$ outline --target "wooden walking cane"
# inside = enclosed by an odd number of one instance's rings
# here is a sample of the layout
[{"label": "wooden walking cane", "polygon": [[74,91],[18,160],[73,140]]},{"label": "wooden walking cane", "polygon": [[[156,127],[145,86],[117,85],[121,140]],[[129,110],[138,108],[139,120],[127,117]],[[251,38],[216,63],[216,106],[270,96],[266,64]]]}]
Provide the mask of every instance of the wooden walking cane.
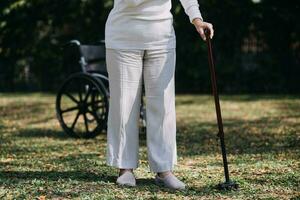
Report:
[{"label": "wooden walking cane", "polygon": [[220,138],[221,148],[222,153],[224,170],[225,178],[225,182],[223,183],[218,183],[217,188],[221,190],[225,190],[238,189],[238,184],[233,181],[230,180],[229,176],[228,165],[227,161],[225,144],[224,140],[224,136],[222,119],[220,106],[218,93],[217,89],[216,76],[212,52],[212,48],[209,29],[206,28],[204,31],[206,37],[206,41],[208,50],[208,58],[211,77],[212,91],[214,96],[216,112],[219,132],[217,136]]}]

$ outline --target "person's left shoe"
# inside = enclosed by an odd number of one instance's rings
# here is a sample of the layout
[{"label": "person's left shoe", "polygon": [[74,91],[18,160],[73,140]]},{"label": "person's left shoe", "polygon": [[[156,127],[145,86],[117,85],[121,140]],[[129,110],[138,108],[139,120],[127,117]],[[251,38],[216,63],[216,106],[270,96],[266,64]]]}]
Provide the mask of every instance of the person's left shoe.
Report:
[{"label": "person's left shoe", "polygon": [[156,174],[155,179],[155,183],[160,186],[162,185],[170,189],[177,190],[184,190],[185,188],[185,184],[174,176],[172,173],[170,173],[167,175],[163,178],[162,178]]}]

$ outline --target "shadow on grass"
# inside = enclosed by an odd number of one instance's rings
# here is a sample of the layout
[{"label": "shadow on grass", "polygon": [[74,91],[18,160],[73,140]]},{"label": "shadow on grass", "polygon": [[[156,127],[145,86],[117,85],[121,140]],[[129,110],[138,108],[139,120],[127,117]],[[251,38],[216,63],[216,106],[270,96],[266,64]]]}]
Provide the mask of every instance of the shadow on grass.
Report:
[{"label": "shadow on grass", "polygon": [[[227,149],[229,154],[251,154],[268,152],[273,151],[277,152],[283,150],[296,148],[299,142],[299,138],[295,130],[289,130],[289,127],[295,127],[300,125],[296,122],[285,122],[285,126],[287,130],[285,134],[279,134],[274,132],[280,127],[280,124],[284,117],[274,117],[272,118],[264,117],[256,120],[248,121],[232,119],[227,119],[224,123],[225,140]],[[201,123],[196,123],[182,126],[178,125],[177,138],[178,153],[182,156],[188,156],[205,154],[216,153],[220,151],[219,143],[219,139],[217,136],[217,126],[216,122],[205,122]],[[33,128],[29,129],[22,129],[17,132],[15,136],[27,138],[39,138],[46,137],[59,139],[63,140],[67,139],[84,140],[86,139],[76,139],[71,137],[62,131],[52,129]],[[146,146],[146,134],[140,134],[140,146]],[[104,132],[99,135],[107,137],[105,132]],[[89,140],[98,140],[96,137]],[[296,115],[291,117],[300,117]],[[292,116],[288,116],[287,119]]]},{"label": "shadow on grass", "polygon": [[10,179],[9,181],[12,185],[14,181],[15,182],[19,180],[24,180],[41,179],[45,180],[56,181],[60,179],[68,179],[80,181],[84,181],[91,182],[96,181],[113,182],[117,178],[114,176],[110,176],[105,173],[97,173],[82,171],[3,171],[0,175],[0,179],[4,180],[6,179]]},{"label": "shadow on grass", "polygon": [[[125,186],[120,186],[116,184],[117,176],[108,175],[106,172],[94,173],[96,172],[90,172],[79,170],[74,171],[3,171],[0,175],[0,181],[7,186],[13,186],[19,183],[30,180],[34,180],[39,179],[45,181],[60,181],[63,179],[75,181],[86,182],[94,182],[99,183],[99,186],[103,186],[103,184],[109,184],[113,183],[116,186],[121,188]],[[192,194],[195,196],[199,196],[211,194],[213,191],[217,191],[214,185],[210,185],[199,187],[191,187],[187,186],[186,190],[182,191],[176,191],[169,189],[165,187],[157,186],[155,183],[154,178],[139,178],[137,177],[136,181],[137,187],[131,189],[139,191],[144,190],[151,193],[160,191],[172,193],[176,193],[183,196],[188,196]],[[76,194],[71,195],[74,197]]]},{"label": "shadow on grass", "polygon": [[250,177],[245,177],[244,180],[248,182],[254,183],[260,185],[267,185],[282,186],[286,186],[288,183],[290,188],[291,187],[299,188],[300,184],[300,175],[296,173],[290,173],[284,172],[280,173],[278,172],[270,173],[271,172],[267,173],[257,176],[254,175]]},{"label": "shadow on grass", "polygon": [[73,138],[70,136],[62,130],[49,129],[37,128],[31,128],[29,129],[23,129],[19,130],[15,136],[20,137],[28,138],[37,137],[47,137],[61,139]]},{"label": "shadow on grass", "polygon": [[[278,114],[271,116],[263,116],[260,118],[253,120],[248,119],[244,120],[236,118],[224,118],[223,121],[226,145],[228,154],[246,154],[267,153],[271,151],[276,152],[284,151],[290,149],[296,149],[300,141],[299,133],[300,127],[299,118],[300,120],[300,105],[299,96],[281,95],[244,95],[234,96],[228,95],[221,98],[225,100],[236,101],[254,101],[263,99],[268,100],[281,100],[272,104],[273,109],[279,110]],[[219,139],[217,136],[218,130],[216,120],[211,122],[196,122],[185,124],[178,123],[177,127],[178,131],[177,138],[179,154],[183,156],[206,154],[220,152]],[[207,97],[198,99],[196,98],[189,97],[182,99],[188,103],[194,103],[199,105],[201,100],[207,101]],[[294,99],[299,101],[289,101]]]},{"label": "shadow on grass", "polygon": [[[280,122],[284,119],[281,117],[273,117],[272,119],[265,117],[257,120],[246,121],[231,119],[224,122],[225,141],[228,154],[250,154],[263,153],[272,151],[277,152],[283,151],[289,149],[296,149],[299,143],[299,138],[295,129],[289,129],[289,127],[295,127],[300,125],[296,122],[285,122],[286,133],[282,134],[275,133],[280,128]],[[187,156],[205,154],[220,152],[219,139],[217,136],[218,129],[216,123],[195,123],[188,126],[178,126],[178,130],[177,141],[179,154],[182,156]]]},{"label": "shadow on grass", "polygon": [[[37,128],[33,128],[29,129],[22,129],[17,132],[15,136],[19,137],[30,138],[43,138],[43,137],[60,139],[65,140],[65,139],[82,140],[97,140],[97,138],[76,138],[69,135],[65,132],[62,130],[49,129]],[[106,133],[107,132],[103,131],[99,133],[99,137],[100,136],[106,135]]]}]

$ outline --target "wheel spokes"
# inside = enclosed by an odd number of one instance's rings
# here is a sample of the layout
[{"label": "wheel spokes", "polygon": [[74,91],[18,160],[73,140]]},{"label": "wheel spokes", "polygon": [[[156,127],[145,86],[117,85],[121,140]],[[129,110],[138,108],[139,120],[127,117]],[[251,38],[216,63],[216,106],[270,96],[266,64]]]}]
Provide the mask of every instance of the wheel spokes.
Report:
[{"label": "wheel spokes", "polygon": [[103,92],[98,84],[91,78],[88,77],[84,76],[80,76],[71,78],[62,88],[59,102],[58,113],[60,115],[61,121],[65,130],[72,135],[79,137],[89,137],[98,134],[103,128],[105,123],[107,112],[107,101],[106,96]]},{"label": "wheel spokes", "polygon": [[71,129],[73,130],[78,119],[80,115],[80,112],[78,111],[74,120],[72,124]]},{"label": "wheel spokes", "polygon": [[66,97],[67,96],[73,101],[78,104],[79,102],[76,98],[75,100],[75,96],[74,98],[70,93],[66,92],[65,93]]},{"label": "wheel spokes", "polygon": [[77,106],[69,108],[68,108],[64,110],[61,111],[61,113],[63,113],[73,111],[77,109],[79,109],[79,107]]},{"label": "wheel spokes", "polygon": [[86,95],[83,101],[86,102],[87,102],[87,100],[89,96],[91,93],[91,88],[90,90],[91,86],[89,84],[88,86],[88,90]]},{"label": "wheel spokes", "polygon": [[78,89],[79,99],[81,103],[82,101],[82,97],[81,84],[80,85],[81,81],[78,81],[77,83],[79,87],[78,86],[79,91]]},{"label": "wheel spokes", "polygon": [[88,120],[86,114],[87,113],[83,113],[85,126],[87,134],[89,131],[88,124]]},{"label": "wheel spokes", "polygon": [[[90,117],[91,115],[92,117],[90,120],[88,117],[88,122],[91,124],[95,124],[94,128],[93,129],[94,132],[103,122],[99,119],[99,115],[97,115],[97,113],[92,110],[88,109],[87,108],[87,112],[85,113],[89,113]],[[89,128],[91,128],[90,126]]]},{"label": "wheel spokes", "polygon": [[94,108],[99,109],[104,109],[105,107],[105,105],[103,104],[101,105],[95,105]]}]

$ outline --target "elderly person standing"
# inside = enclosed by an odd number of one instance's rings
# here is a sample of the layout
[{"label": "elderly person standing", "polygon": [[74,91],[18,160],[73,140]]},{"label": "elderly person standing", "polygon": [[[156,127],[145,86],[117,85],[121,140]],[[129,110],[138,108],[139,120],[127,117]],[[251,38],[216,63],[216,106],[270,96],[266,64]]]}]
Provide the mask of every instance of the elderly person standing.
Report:
[{"label": "elderly person standing", "polygon": [[[155,173],[155,183],[173,189],[185,189],[185,184],[176,177],[172,172],[177,161],[176,132],[175,91],[175,83],[174,78],[176,59],[176,38],[173,26],[173,16],[171,12],[171,0],[114,0],[114,5],[108,16],[105,27],[106,61],[109,78],[110,100],[107,127],[107,165],[116,167],[120,170],[117,183],[122,185],[135,186],[136,180],[133,171],[139,164],[139,127],[138,123],[140,110],[142,78],[144,80],[146,101],[147,129],[147,149],[150,171]],[[213,38],[213,31],[212,24],[203,21],[197,0],[180,0],[185,12],[203,40],[206,40],[204,32],[205,27],[210,30],[210,37]]]}]

